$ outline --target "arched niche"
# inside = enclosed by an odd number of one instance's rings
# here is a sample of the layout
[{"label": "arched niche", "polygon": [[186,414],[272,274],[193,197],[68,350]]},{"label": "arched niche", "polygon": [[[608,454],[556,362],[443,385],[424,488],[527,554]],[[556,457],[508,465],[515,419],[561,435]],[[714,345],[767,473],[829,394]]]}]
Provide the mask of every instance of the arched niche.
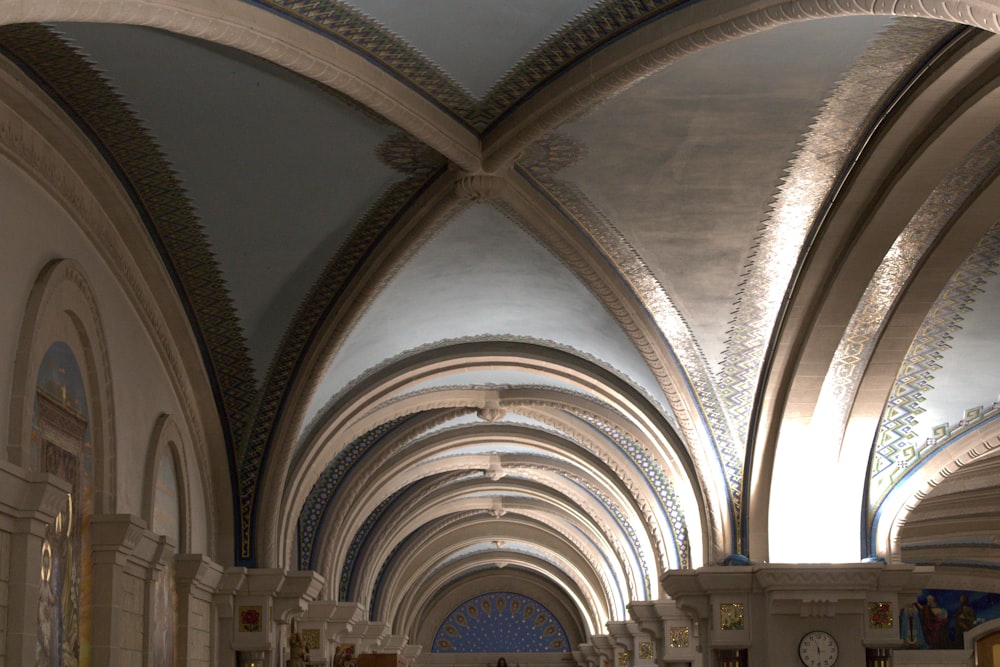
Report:
[{"label": "arched niche", "polygon": [[80,266],[72,260],[56,259],[45,266],[34,283],[22,321],[14,364],[6,457],[13,463],[31,469],[40,469],[34,432],[39,373],[46,355],[56,343],[65,347],[79,367],[83,393],[86,397],[88,439],[92,452],[93,514],[102,514],[115,512],[115,436],[113,414],[111,372],[106,341],[98,310],[96,298]]},{"label": "arched niche", "polygon": [[53,475],[66,483],[65,502],[52,521],[46,523],[41,545],[41,564],[37,608],[30,604],[25,613],[37,612],[35,659],[45,663],[62,655],[89,665],[94,586],[89,525],[93,516],[115,511],[114,427],[110,365],[96,297],[79,265],[70,260],[57,259],[48,263],[39,274],[29,294],[18,338],[13,370],[7,458],[25,470]]},{"label": "arched niche", "polygon": [[179,426],[173,416],[163,413],[155,422],[147,455],[144,478],[143,517],[152,532],[168,537],[174,542],[177,553],[189,552],[191,543],[190,496],[187,447]]}]

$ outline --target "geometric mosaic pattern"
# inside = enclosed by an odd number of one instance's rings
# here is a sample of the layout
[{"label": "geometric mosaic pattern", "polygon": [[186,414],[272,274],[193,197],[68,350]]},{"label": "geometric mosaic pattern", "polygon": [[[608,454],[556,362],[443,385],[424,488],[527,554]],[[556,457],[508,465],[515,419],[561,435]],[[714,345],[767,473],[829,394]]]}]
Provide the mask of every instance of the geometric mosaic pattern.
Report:
[{"label": "geometric mosaic pattern", "polygon": [[327,509],[335,496],[339,486],[351,468],[365,453],[399,425],[413,415],[408,415],[377,426],[352,442],[337,454],[335,458],[329,463],[314,485],[301,509],[298,525],[298,539],[299,567],[304,570],[312,568],[315,556],[313,552],[315,541]]},{"label": "geometric mosaic pattern", "polygon": [[[387,510],[403,493],[407,489],[401,489],[381,502],[367,518],[356,534],[345,556],[340,578],[339,595],[339,601],[347,601],[351,599],[351,591],[352,576],[355,563],[372,530]],[[309,569],[315,569],[311,565]]]},{"label": "geometric mosaic pattern", "polygon": [[[299,362],[313,340],[316,331],[366,255],[398,217],[399,213],[425,185],[441,173],[442,168],[426,153],[413,154],[422,162],[411,165],[409,177],[389,186],[344,242],[336,255],[330,260],[306,297],[285,333],[263,386],[258,406],[241,451],[243,455],[239,462],[241,518],[245,532],[240,548],[240,558],[252,563],[252,540],[249,531],[253,523],[252,510],[261,467],[289,385],[300,370]],[[378,150],[391,152],[398,158],[399,151],[392,151],[407,142],[394,135]]]},{"label": "geometric mosaic pattern", "polygon": [[[709,433],[714,445],[706,451],[724,471],[734,514],[738,516],[742,492],[744,457],[742,444],[736,444],[703,353],[687,326],[670,303],[657,304],[653,301],[670,301],[662,287],[658,287],[656,295],[646,292],[641,295],[645,306],[651,313],[660,310],[672,314],[674,334],[668,342],[671,350],[679,359],[689,382],[700,399],[702,415],[709,425]],[[553,136],[537,143],[535,152],[528,156],[533,159],[529,171],[574,219],[580,221],[594,237],[599,237],[604,245],[616,247],[619,253],[615,260],[620,266],[635,261],[639,272],[646,274],[649,281],[656,281],[627,244],[613,225],[580,190],[571,184],[547,177],[552,170],[552,158],[547,154],[538,155],[540,147],[550,154],[558,150],[557,159],[566,159],[565,141],[553,141]],[[676,417],[672,412],[666,416],[672,425],[681,433]],[[581,153],[585,148],[573,147]],[[671,314],[664,314],[663,319],[670,318]]]},{"label": "geometric mosaic pattern", "polygon": [[[640,571],[645,597],[640,599],[647,600],[651,599],[651,574],[655,577],[655,572],[651,573],[636,530],[630,523],[628,518],[615,502],[597,487],[581,479],[574,479],[577,483],[582,485],[592,496],[602,503],[607,510],[613,515],[620,528],[629,539],[632,548],[632,552],[639,561]],[[635,599],[635,591],[633,595]]]},{"label": "geometric mosaic pattern", "polygon": [[660,507],[671,528],[671,540],[667,540],[667,545],[673,547],[674,557],[672,567],[679,569],[687,569],[691,567],[691,558],[687,527],[680,503],[673,489],[672,483],[660,466],[646,449],[630,437],[612,425],[592,415],[577,411],[569,413],[594,427],[631,459],[659,501]]},{"label": "geometric mosaic pattern", "polygon": [[[887,323],[890,312],[922,260],[931,249],[948,223],[961,213],[964,201],[980,188],[1000,166],[1000,128],[986,137],[952,170],[919,207],[886,254],[871,280],[844,334],[823,386],[817,411],[826,416],[831,427],[846,425],[850,407],[878,341],[878,334]],[[897,466],[885,466],[883,462],[887,451],[891,449],[900,450],[889,442],[877,447],[883,452],[874,459],[879,471],[886,474],[871,477],[872,491],[878,498]],[[934,320],[941,316],[950,316],[953,324],[960,313],[947,308],[932,310],[925,319],[933,318],[924,334],[949,325],[949,320]],[[980,264],[991,259],[981,255],[966,261],[966,268],[984,268]],[[915,358],[913,363],[904,363],[902,369],[920,368]],[[969,277],[961,276],[959,285],[969,285]],[[889,454],[895,458],[904,453],[896,451]],[[897,387],[901,394],[908,393],[901,387]],[[934,363],[934,355],[925,358]]]},{"label": "geometric mosaic pattern", "polygon": [[955,331],[961,328],[962,314],[972,310],[977,294],[981,293],[987,276],[995,275],[1000,264],[1000,222],[989,230],[970,255],[955,272],[933,304],[918,331],[901,365],[884,410],[869,469],[868,520],[869,535],[873,535],[878,508],[897,482],[906,474],[943,447],[955,436],[1000,412],[1000,406],[976,407],[966,411],[964,418],[958,424],[943,424],[935,428],[932,436],[921,438],[913,431],[919,414],[924,411],[921,405],[932,386],[935,371],[941,368],[941,361]]},{"label": "geometric mosaic pattern", "polygon": [[[730,507],[737,525],[744,521],[743,492],[746,445],[762,364],[787,281],[773,279],[776,274],[791,275],[798,258],[787,250],[787,238],[804,238],[811,223],[821,210],[825,194],[837,179],[861,136],[857,128],[869,128],[871,109],[880,107],[928,48],[952,30],[951,26],[929,21],[912,21],[889,27],[841,80],[797,152],[772,202],[770,217],[764,221],[748,257],[743,280],[738,287],[720,372],[713,377],[696,342],[684,326],[666,336],[671,350],[676,354],[699,401],[719,465],[729,493]],[[554,133],[538,142],[519,159],[519,164],[553,196],[566,211],[604,244],[610,238],[610,249],[622,244],[611,237],[620,236],[613,225],[577,187],[553,178],[560,169],[573,163],[586,153],[587,147]],[[643,288],[640,296],[651,314],[662,310],[656,296]],[[742,535],[736,530],[734,551],[741,551]],[[629,260],[618,252],[613,260],[624,267]],[[813,210],[805,216],[799,207],[808,201]],[[768,293],[769,285],[781,286],[781,294]],[[778,260],[791,260],[787,267],[775,268]],[[805,181],[818,184],[806,193]],[[656,318],[665,332],[671,330]]]},{"label": "geometric mosaic pattern", "polygon": [[522,595],[504,592],[495,592],[478,596],[464,602],[453,610],[441,625],[435,637],[432,652],[437,653],[514,653],[569,652],[569,646],[565,631],[557,619],[540,603]]},{"label": "geometric mosaic pattern", "polygon": [[[240,322],[206,234],[177,176],[137,118],[102,76],[70,46],[49,29],[35,23],[0,27],[0,49],[45,86],[95,141],[123,177],[123,185],[131,189],[138,209],[161,250],[161,255],[188,306],[195,335],[201,338],[207,367],[221,404],[218,411],[233,462],[238,499],[239,534],[236,562],[253,565],[253,515],[261,470],[270,437],[298,363],[319,324],[358,264],[405,205],[441,167],[440,156],[407,143],[405,135],[392,137],[380,150],[394,159],[392,166],[405,166],[406,179],[390,184],[327,265],[302,304],[282,340],[261,388],[254,383],[254,370]],[[345,97],[320,85],[340,100]]]}]

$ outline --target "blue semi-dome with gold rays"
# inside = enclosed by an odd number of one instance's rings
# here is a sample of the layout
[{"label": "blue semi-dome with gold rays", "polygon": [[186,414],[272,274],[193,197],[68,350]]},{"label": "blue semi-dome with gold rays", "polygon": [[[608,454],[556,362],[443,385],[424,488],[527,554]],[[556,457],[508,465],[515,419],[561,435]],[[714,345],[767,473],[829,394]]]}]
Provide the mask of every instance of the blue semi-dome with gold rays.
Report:
[{"label": "blue semi-dome with gold rays", "polygon": [[432,651],[439,652],[483,653],[488,652],[569,652],[568,641],[563,627],[548,609],[533,599],[513,593],[495,592],[471,598],[454,609],[440,626],[436,634]]}]

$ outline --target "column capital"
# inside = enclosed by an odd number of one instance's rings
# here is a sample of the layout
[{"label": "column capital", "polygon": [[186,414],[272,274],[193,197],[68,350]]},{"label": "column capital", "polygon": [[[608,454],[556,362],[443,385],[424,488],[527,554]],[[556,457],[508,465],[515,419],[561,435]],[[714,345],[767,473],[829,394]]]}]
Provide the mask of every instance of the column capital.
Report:
[{"label": "column capital", "polygon": [[206,595],[210,596],[216,592],[223,576],[224,568],[203,554],[182,554],[175,557],[175,577],[178,588],[187,591],[200,593],[202,597]]}]

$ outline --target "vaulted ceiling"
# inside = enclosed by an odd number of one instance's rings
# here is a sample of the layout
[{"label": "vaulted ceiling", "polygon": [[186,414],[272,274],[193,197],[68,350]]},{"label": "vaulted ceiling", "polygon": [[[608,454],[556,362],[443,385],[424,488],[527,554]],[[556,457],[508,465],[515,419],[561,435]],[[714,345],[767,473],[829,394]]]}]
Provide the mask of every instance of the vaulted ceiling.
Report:
[{"label": "vaulted ceiling", "polygon": [[[524,593],[542,586],[576,613],[575,638],[626,617],[629,601],[656,599],[664,571],[718,562],[732,553],[775,561],[847,561],[869,556],[990,569],[999,564],[995,534],[981,529],[1000,515],[990,475],[997,433],[1000,309],[998,208],[1000,25],[991,3],[894,3],[854,3],[614,0],[229,1],[87,2],[0,2],[0,49],[52,95],[105,153],[138,207],[189,314],[225,434],[232,475],[237,563],[316,569],[326,577],[329,598],[362,602],[373,616],[417,636],[421,612],[457,590],[482,591],[493,576]],[[959,467],[970,483],[937,485]],[[941,517],[965,512],[969,522],[940,527]]]}]

